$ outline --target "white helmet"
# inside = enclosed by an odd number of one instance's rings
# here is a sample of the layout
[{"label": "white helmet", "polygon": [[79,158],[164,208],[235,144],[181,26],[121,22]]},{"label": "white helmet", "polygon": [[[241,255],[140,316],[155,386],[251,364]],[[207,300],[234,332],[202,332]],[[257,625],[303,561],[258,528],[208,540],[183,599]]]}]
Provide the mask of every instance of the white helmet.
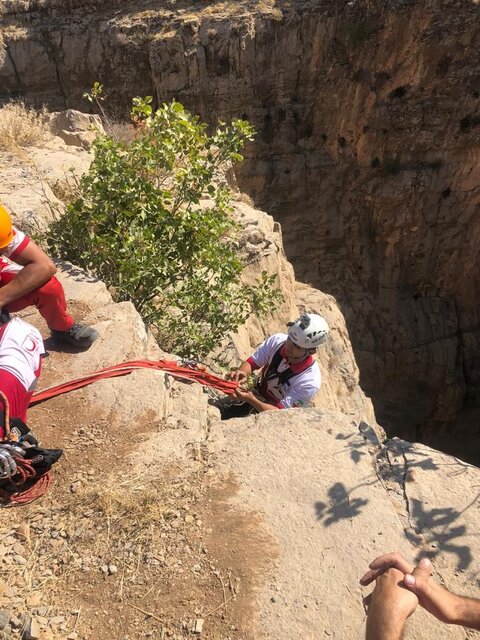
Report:
[{"label": "white helmet", "polygon": [[328,324],[322,316],[316,314],[304,313],[294,322],[288,324],[288,335],[294,344],[301,348],[308,349],[315,348],[324,343],[330,331]]}]

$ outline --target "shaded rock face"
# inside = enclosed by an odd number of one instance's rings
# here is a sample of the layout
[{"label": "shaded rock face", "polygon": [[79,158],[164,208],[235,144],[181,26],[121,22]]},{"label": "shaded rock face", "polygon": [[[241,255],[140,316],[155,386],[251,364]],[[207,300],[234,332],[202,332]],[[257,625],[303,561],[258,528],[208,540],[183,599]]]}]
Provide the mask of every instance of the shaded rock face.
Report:
[{"label": "shaded rock face", "polygon": [[478,155],[480,136],[480,66],[477,55],[480,32],[480,6],[471,0],[315,2],[281,3],[259,15],[248,10],[256,3],[238,2],[233,17],[212,6],[182,11],[109,10],[99,1],[93,14],[89,3],[80,3],[64,11],[59,3],[10,2],[3,5],[3,61],[0,67],[0,84],[4,95],[21,94],[37,102],[47,101],[52,108],[80,107],[82,92],[96,80],[104,80],[112,102],[123,107],[133,95],[152,94],[160,101],[175,97],[210,121],[243,115],[255,124],[259,133],[240,171],[239,184],[282,223],[286,250],[299,278],[337,297],[344,308],[362,376],[363,388],[373,397],[379,422],[404,438],[422,440],[479,463],[480,371],[477,354],[480,350],[477,258],[480,235],[480,199]]}]

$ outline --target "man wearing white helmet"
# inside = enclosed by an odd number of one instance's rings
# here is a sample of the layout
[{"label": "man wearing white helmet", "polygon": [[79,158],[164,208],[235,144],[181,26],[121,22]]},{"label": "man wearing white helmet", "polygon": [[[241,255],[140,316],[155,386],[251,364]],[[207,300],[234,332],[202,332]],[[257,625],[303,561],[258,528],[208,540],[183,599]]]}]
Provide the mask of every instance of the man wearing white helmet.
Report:
[{"label": "man wearing white helmet", "polygon": [[[228,378],[240,382],[236,394],[237,399],[242,401],[246,406],[233,405],[222,410],[222,418],[238,417],[248,414],[252,409],[260,412],[273,409],[282,409],[307,406],[321,387],[321,376],[319,367],[313,358],[317,348],[326,341],[330,328],[322,316],[305,312],[300,318],[288,325],[288,335],[283,333],[274,334],[265,340],[247,360],[243,362],[237,370],[228,374]],[[261,381],[255,393],[246,389],[247,380],[251,373],[261,368]]]}]

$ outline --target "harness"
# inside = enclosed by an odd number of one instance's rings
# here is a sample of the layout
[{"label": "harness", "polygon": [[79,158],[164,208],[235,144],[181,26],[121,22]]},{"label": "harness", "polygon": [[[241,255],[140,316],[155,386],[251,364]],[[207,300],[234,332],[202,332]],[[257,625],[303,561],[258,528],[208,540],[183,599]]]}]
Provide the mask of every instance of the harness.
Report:
[{"label": "harness", "polygon": [[268,366],[264,367],[261,382],[258,388],[261,394],[268,398],[268,397],[273,398],[277,403],[278,399],[272,396],[272,395],[268,390],[268,382],[274,378],[278,378],[278,384],[285,386],[289,381],[294,376],[304,372],[307,369],[312,366],[313,362],[300,371],[295,372],[289,367],[282,372],[278,372],[278,368],[283,359],[281,351],[285,344],[284,341],[279,347],[273,356]]}]

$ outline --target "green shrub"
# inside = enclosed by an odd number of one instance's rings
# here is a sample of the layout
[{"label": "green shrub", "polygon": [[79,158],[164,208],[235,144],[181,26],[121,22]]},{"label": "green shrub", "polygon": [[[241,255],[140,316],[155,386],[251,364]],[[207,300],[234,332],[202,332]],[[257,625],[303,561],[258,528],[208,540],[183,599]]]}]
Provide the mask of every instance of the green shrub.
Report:
[{"label": "green shrub", "polygon": [[206,125],[187,112],[181,104],[174,101],[153,112],[150,99],[135,98],[131,116],[137,128],[137,135],[130,141],[116,140],[109,136],[98,136],[93,145],[94,158],[89,171],[81,180],[79,192],[62,217],[51,224],[46,240],[50,250],[60,258],[69,260],[101,278],[113,290],[116,301],[131,300],[164,349],[186,356],[204,356],[214,348],[228,332],[237,329],[252,312],[265,313],[281,296],[273,284],[277,276],[264,273],[259,282],[252,286],[239,283],[243,268],[236,240],[239,230],[232,217],[229,187],[217,178],[224,165],[242,160],[240,153],[245,141],[253,139],[253,129],[246,121],[234,120],[228,125],[222,123],[211,135],[207,134]]}]

